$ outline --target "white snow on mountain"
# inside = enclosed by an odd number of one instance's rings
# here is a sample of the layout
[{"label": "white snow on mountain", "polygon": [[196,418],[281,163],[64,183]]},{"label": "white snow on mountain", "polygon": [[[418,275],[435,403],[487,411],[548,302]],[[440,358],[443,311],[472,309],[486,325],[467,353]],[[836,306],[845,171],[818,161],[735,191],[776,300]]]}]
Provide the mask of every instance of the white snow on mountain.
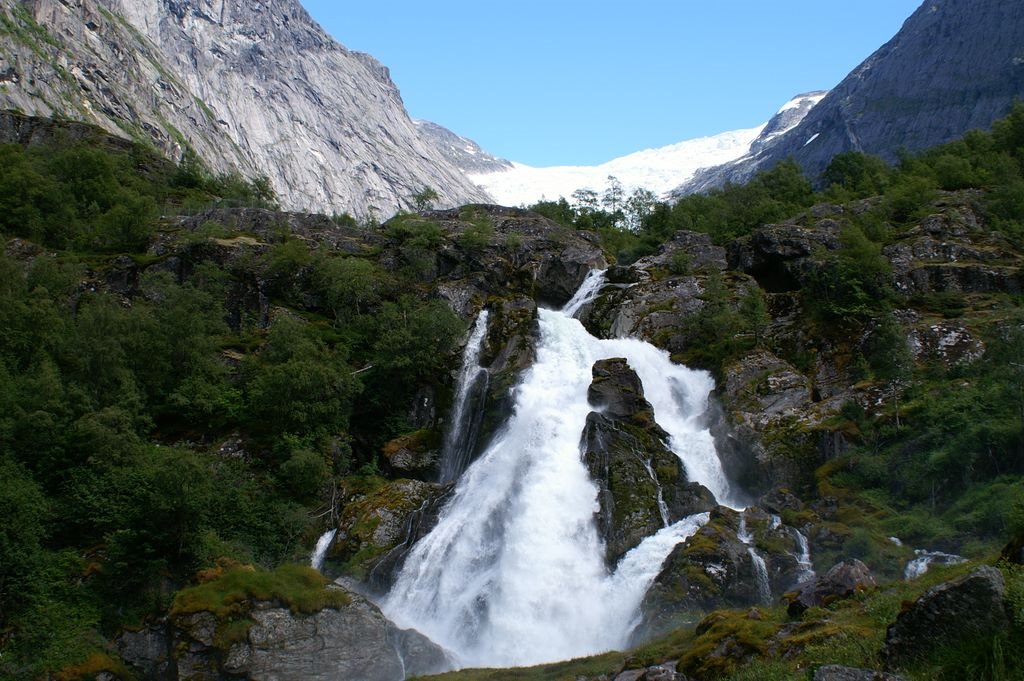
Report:
[{"label": "white snow on mountain", "polygon": [[608,176],[616,177],[628,195],[638,188],[645,188],[660,196],[691,178],[698,169],[728,162],[745,155],[765,126],[761,126],[689,140],[659,148],[640,151],[594,166],[568,166],[536,167],[514,162],[511,169],[495,172],[469,173],[468,177],[487,191],[499,204],[511,206],[526,206],[541,200],[556,200],[563,196],[570,201],[572,193],[578,189],[589,189],[601,194],[608,185]]}]

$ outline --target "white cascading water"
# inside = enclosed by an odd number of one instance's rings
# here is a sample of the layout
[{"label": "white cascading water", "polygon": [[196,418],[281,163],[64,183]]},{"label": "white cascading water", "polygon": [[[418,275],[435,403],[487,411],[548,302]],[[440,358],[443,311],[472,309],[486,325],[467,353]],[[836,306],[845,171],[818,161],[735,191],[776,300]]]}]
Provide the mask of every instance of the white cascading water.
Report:
[{"label": "white cascading water", "polygon": [[471,409],[469,414],[466,409],[471,393],[486,389],[486,385],[481,385],[481,381],[486,380],[487,370],[481,367],[479,361],[486,334],[489,312],[482,309],[477,318],[463,354],[461,371],[456,385],[455,398],[443,444],[440,468],[440,482],[444,483],[453,481],[459,477],[468,465],[475,443],[475,432],[479,424],[472,422],[476,416]]},{"label": "white cascading water", "polygon": [[320,536],[310,559],[310,563],[313,568],[319,571],[322,569],[324,560],[328,549],[336,534],[337,529],[330,529]]},{"label": "white cascading water", "polygon": [[748,554],[751,558],[754,573],[758,588],[759,596],[763,604],[771,604],[771,586],[766,564],[764,560],[753,545],[753,536],[747,529],[745,514],[741,511],[739,529],[737,533],[737,538],[744,544],[748,546]]},{"label": "white cascading water", "polygon": [[694,515],[659,531],[624,556],[612,574],[604,564],[604,545],[596,530],[597,489],[581,459],[580,440],[590,406],[586,397],[595,361],[624,356],[640,378],[659,424],[671,435],[667,444],[682,460],[690,479],[703,483],[724,503],[734,503],[710,435],[701,421],[713,383],[708,374],[672,364],[666,352],[634,339],[599,340],[591,336],[572,315],[596,296],[604,279],[594,274],[562,311],[539,310],[540,332],[536,360],[517,388],[513,415],[488,448],[462,475],[435,528],[413,548],[381,608],[400,627],[417,629],[453,653],[459,666],[522,666],[592,654],[625,646],[636,623],[640,601],[673,547],[708,522],[707,514]]},{"label": "white cascading water", "polygon": [[953,565],[966,562],[967,559],[961,556],[941,552],[916,549],[914,552],[916,557],[907,563],[905,568],[904,577],[907,581],[914,579],[926,573],[932,564],[947,565]]},{"label": "white cascading water", "polygon": [[657,492],[657,503],[663,526],[667,527],[671,524],[669,510],[667,504],[664,500],[663,490],[652,466],[650,458],[644,461],[645,467],[649,476],[656,486]]},{"label": "white cascading water", "polygon": [[800,569],[798,575],[798,581],[803,582],[815,578],[816,574],[811,557],[808,539],[805,535],[795,528],[789,528],[797,542],[801,553],[797,557],[798,565]]}]

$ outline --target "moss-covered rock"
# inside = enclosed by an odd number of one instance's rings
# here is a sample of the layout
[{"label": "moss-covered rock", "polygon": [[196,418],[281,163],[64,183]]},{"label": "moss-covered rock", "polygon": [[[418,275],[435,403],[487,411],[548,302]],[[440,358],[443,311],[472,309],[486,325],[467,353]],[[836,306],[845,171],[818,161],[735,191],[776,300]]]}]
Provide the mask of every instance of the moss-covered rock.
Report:
[{"label": "moss-covered rock", "polygon": [[772,601],[797,583],[807,570],[799,561],[800,548],[793,529],[780,523],[759,507],[750,507],[741,513],[725,507],[718,507],[711,512],[710,521],[692,536],[676,547],[666,560],[641,605],[642,620],[635,634],[637,640],[645,640],[680,626],[693,623],[710,610],[765,604],[756,570],[754,553],[763,561]]},{"label": "moss-covered rock", "polygon": [[589,403],[600,410],[588,415],[582,438],[583,457],[592,478],[598,485],[598,528],[606,544],[606,561],[614,566],[625,553],[664,526],[692,514],[707,511],[715,505],[713,495],[701,484],[688,482],[680,459],[663,444],[669,437],[654,421],[653,409],[644,397],[641,380],[622,357],[598,361],[593,368],[593,381],[588,391]]},{"label": "moss-covered rock", "polygon": [[424,511],[447,492],[451,487],[416,480],[378,481],[367,490],[364,479],[356,479],[349,482],[346,502],[343,506],[335,539],[327,554],[330,565],[338,565],[342,573],[363,581],[397,547],[407,542],[413,527],[421,528]]},{"label": "moss-covered rock", "polygon": [[415,631],[398,629],[368,600],[332,583],[310,567],[291,565],[268,572],[247,566],[227,565],[203,573],[203,583],[179,592],[170,610],[166,626],[149,627],[145,632],[122,636],[121,652],[125,661],[145,678],[224,680],[238,678],[331,680],[341,678],[357,678],[369,681],[390,681],[408,674],[428,674],[450,667],[444,651]]}]

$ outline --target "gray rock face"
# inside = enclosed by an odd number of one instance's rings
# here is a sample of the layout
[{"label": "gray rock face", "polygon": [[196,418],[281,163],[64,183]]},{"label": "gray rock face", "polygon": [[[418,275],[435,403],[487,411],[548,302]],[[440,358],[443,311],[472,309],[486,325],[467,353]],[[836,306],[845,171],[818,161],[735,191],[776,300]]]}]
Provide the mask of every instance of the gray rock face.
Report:
[{"label": "gray rock face", "polygon": [[645,400],[641,380],[622,357],[597,361],[593,368],[593,381],[588,391],[588,398],[592,406],[601,410],[589,413],[582,437],[584,462],[597,485],[599,509],[596,526],[606,542],[606,561],[613,566],[628,551],[669,523],[675,522],[691,514],[708,511],[716,505],[712,493],[700,484],[688,482],[679,458],[662,444],[669,436],[655,423],[651,405]]},{"label": "gray rock face", "polygon": [[[656,254],[639,259],[629,267],[614,267],[608,273],[609,283],[592,309],[583,311],[582,320],[591,332],[602,337],[640,337],[673,352],[681,351],[690,342],[687,333],[688,318],[702,310],[708,273],[724,271],[726,264],[726,250],[714,245],[708,235],[680,230],[662,246]],[[651,272],[667,270],[671,275],[662,279]]]},{"label": "gray rock face", "polygon": [[306,617],[296,617],[286,609],[270,608],[253,612],[254,626],[250,629],[247,641],[232,645],[223,664],[223,671],[254,680],[335,681],[339,679],[361,679],[367,681],[400,681],[408,675],[436,673],[450,666],[443,651],[417,632],[397,629],[368,601],[353,594],[351,604],[342,610],[327,609]]},{"label": "gray rock face", "polygon": [[917,151],[958,138],[971,129],[986,128],[1008,112],[1013,100],[1024,92],[1024,60],[1020,51],[1020,36],[1024,31],[1024,16],[1015,5],[999,0],[928,0],[906,22],[897,35],[858,66],[815,107],[798,126],[747,158],[702,172],[678,191],[692,193],[731,182],[740,183],[792,156],[812,179],[818,177],[836,153],[861,150],[894,161],[899,150]]},{"label": "gray rock face", "polygon": [[307,615],[296,615],[286,608],[268,602],[254,602],[248,615],[251,625],[241,640],[226,641],[219,636],[224,623],[207,611],[180,616],[137,632],[123,632],[116,641],[123,660],[141,673],[141,678],[174,681],[178,679],[206,679],[212,681],[241,678],[257,681],[335,681],[342,679],[365,681],[400,681],[408,676],[433,674],[451,668],[450,662],[442,649],[414,630],[402,630],[386,619],[377,607],[359,595],[349,592],[349,603],[339,608],[329,608]]},{"label": "gray rock face", "polygon": [[827,605],[836,600],[848,597],[857,591],[876,586],[876,582],[869,569],[864,563],[856,559],[850,559],[833,566],[824,576],[801,584],[785,598],[788,602],[787,611],[791,616],[798,616],[810,607]]},{"label": "gray rock face", "polygon": [[984,565],[965,576],[929,589],[911,606],[903,610],[888,629],[883,654],[889,665],[898,666],[918,658],[924,658],[943,645],[972,638],[989,636],[1009,625],[1005,596],[1005,581],[998,569]]},{"label": "gray rock face", "polygon": [[0,107],[43,116],[58,115],[95,124],[121,137],[150,140],[175,160],[190,147],[217,172],[237,169],[247,176],[267,175],[285,208],[385,217],[412,205],[411,195],[427,186],[436,189],[444,206],[486,199],[486,194],[466,179],[435,147],[421,139],[386,68],[367,55],[348,51],[325,33],[295,0],[265,0],[244,3],[215,0],[35,0],[30,3],[0,0],[0,11],[22,31],[5,33],[0,43],[3,70]]},{"label": "gray rock face", "polygon": [[513,165],[510,161],[492,155],[483,150],[476,142],[461,136],[435,123],[421,120],[413,120],[422,140],[433,146],[453,165],[465,173],[488,173],[512,169]]}]

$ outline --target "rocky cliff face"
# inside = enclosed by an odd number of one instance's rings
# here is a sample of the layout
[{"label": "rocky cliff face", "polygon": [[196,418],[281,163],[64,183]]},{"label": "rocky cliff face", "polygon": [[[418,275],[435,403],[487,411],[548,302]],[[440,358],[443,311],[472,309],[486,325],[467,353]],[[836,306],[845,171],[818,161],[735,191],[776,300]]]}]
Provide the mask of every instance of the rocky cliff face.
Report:
[{"label": "rocky cliff face", "polygon": [[385,217],[411,205],[411,195],[427,186],[435,189],[446,206],[487,198],[418,134],[386,69],[370,56],[347,50],[328,36],[295,0],[232,3],[221,0],[33,0],[29,2],[1,0],[0,12],[0,106],[36,115],[65,117],[97,124],[116,135],[150,141],[175,160],[189,147],[219,173],[237,169],[247,176],[267,175],[285,208]]},{"label": "rocky cliff face", "polygon": [[513,164],[509,161],[492,155],[483,150],[476,142],[461,136],[435,123],[416,119],[414,122],[421,137],[425,142],[437,148],[446,159],[466,174],[473,174],[499,172],[513,168]]},{"label": "rocky cliff face", "polygon": [[855,69],[817,105],[797,127],[736,162],[703,171],[681,189],[681,193],[694,193],[729,182],[740,183],[792,156],[812,179],[819,176],[835,154],[846,151],[862,151],[894,161],[899,150],[917,151],[958,138],[971,129],[986,128],[1007,113],[1014,98],[1024,95],[1024,57],[1019,38],[1024,30],[1024,15],[1014,5],[996,0],[928,0],[906,22],[899,33]]}]

